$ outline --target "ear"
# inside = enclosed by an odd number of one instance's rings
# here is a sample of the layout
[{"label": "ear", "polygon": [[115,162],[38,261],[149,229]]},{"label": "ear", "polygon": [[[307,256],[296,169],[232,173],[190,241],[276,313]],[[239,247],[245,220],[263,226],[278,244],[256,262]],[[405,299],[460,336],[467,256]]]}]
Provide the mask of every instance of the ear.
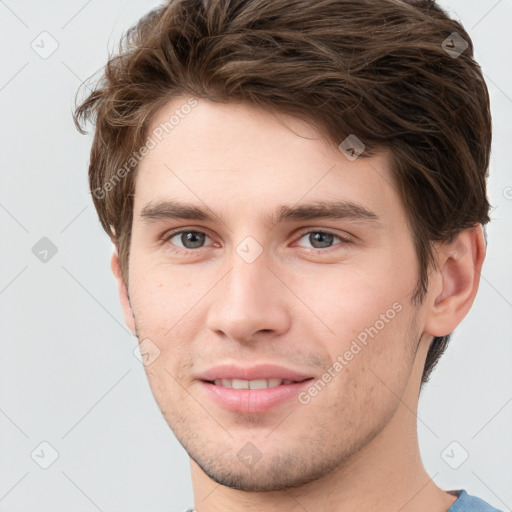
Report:
[{"label": "ear", "polygon": [[425,324],[425,332],[434,336],[443,336],[453,332],[467,314],[473,303],[478,289],[481,271],[485,255],[486,249],[482,225],[478,223],[475,227],[462,231],[450,244],[440,244],[437,256],[437,268],[430,273],[431,289],[428,295],[428,303]]},{"label": "ear", "polygon": [[135,325],[135,321],[132,308],[130,303],[126,285],[122,276],[119,258],[116,246],[114,244],[114,252],[111,261],[111,268],[117,282],[120,300],[124,316],[125,323],[133,334],[136,335]]}]

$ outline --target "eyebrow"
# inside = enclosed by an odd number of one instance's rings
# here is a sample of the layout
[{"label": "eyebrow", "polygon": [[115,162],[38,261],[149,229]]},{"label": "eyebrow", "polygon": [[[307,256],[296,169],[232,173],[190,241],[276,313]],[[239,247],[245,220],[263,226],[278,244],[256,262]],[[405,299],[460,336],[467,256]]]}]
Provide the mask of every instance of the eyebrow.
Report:
[{"label": "eyebrow", "polygon": [[[271,214],[264,217],[265,221],[270,224],[275,224],[283,222],[302,221],[318,219],[347,220],[360,221],[382,227],[378,215],[362,205],[351,201],[316,201],[311,203],[294,206],[281,205]],[[176,201],[165,200],[156,202],[149,202],[141,210],[140,217],[143,222],[148,223],[175,219],[205,221],[214,222],[217,216],[207,208],[203,208],[190,203],[184,203]]]}]

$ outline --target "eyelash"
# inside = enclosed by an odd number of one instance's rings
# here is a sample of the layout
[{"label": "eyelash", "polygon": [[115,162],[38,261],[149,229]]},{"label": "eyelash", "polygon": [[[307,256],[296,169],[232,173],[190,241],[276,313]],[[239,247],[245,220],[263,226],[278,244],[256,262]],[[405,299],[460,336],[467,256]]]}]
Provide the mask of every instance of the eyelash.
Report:
[{"label": "eyelash", "polygon": [[[309,229],[299,233],[299,240],[306,235],[313,233],[318,233],[330,235],[340,240],[342,243],[337,245],[349,245],[354,243],[354,241],[348,237],[344,237],[328,230],[313,229]],[[193,229],[181,229],[165,233],[161,238],[161,242],[168,243],[174,237],[179,234],[192,232],[196,233],[203,234],[209,237],[207,233]],[[203,246],[196,249],[178,248],[172,244],[169,244],[174,253],[185,253],[197,251],[204,248]],[[314,251],[327,252],[332,249],[335,249],[335,246],[323,248],[309,248]]]}]

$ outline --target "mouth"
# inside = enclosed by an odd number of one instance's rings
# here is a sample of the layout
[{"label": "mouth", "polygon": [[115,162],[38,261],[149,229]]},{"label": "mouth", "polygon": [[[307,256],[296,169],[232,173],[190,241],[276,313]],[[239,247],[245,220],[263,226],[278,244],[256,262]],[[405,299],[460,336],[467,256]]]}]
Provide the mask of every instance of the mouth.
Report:
[{"label": "mouth", "polygon": [[206,398],[225,410],[240,413],[264,413],[279,406],[290,405],[295,397],[295,405],[300,405],[296,395],[314,379],[310,374],[284,366],[271,363],[254,363],[249,367],[240,365],[234,362],[226,362],[195,375],[196,381],[200,384],[199,388]]},{"label": "mouth", "polygon": [[313,381],[313,377],[297,381],[276,378],[248,380],[240,379],[231,379],[199,380],[200,386],[206,398],[225,411],[246,414],[265,413],[283,406],[295,403],[297,407],[302,405],[297,398],[299,393]]},{"label": "mouth", "polygon": [[216,386],[220,386],[233,389],[242,390],[250,389],[251,390],[273,388],[284,385],[293,384],[303,382],[306,380],[311,380],[312,378],[305,379],[298,381],[288,379],[272,378],[270,379],[257,379],[253,380],[237,379],[216,379],[212,381],[202,381]]}]

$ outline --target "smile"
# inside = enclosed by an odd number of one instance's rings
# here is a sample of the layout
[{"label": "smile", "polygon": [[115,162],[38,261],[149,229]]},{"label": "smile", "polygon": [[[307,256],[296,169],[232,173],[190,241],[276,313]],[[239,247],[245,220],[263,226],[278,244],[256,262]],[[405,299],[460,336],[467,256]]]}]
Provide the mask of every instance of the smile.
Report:
[{"label": "smile", "polygon": [[279,386],[285,384],[291,384],[295,382],[295,381],[284,379],[258,379],[254,380],[234,379],[217,379],[212,383],[218,386],[222,386],[235,389],[260,389],[271,388]]},{"label": "smile", "polygon": [[205,394],[207,399],[223,409],[231,412],[252,414],[266,412],[288,403],[300,405],[296,399],[298,395],[314,379],[310,378],[298,382],[290,380],[272,378],[268,379],[245,380],[241,379],[218,379],[214,381],[199,381],[202,390]]}]

